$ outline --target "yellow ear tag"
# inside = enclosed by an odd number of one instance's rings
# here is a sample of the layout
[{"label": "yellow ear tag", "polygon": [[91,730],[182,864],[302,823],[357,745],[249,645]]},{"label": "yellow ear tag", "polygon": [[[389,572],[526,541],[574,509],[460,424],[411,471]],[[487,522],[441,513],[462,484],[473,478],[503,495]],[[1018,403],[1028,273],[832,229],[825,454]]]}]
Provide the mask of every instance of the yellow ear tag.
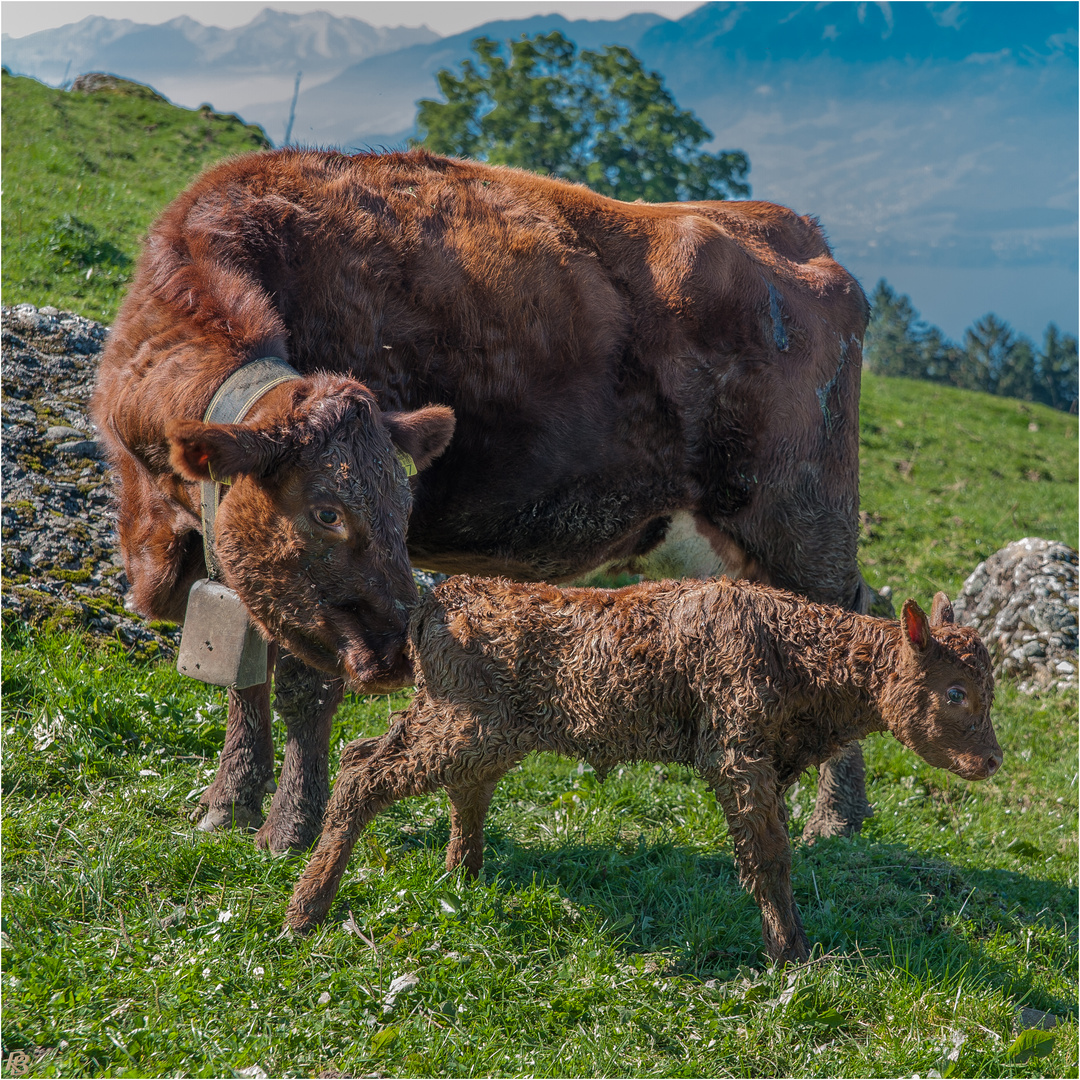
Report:
[{"label": "yellow ear tag", "polygon": [[411,477],[417,474],[418,471],[413,460],[412,456],[405,452],[399,450],[397,454],[399,461],[406,473],[407,477]]},{"label": "yellow ear tag", "polygon": [[225,486],[231,486],[233,482],[233,477],[230,476],[226,477],[215,477],[212,470],[208,464],[207,466],[212,482]]}]

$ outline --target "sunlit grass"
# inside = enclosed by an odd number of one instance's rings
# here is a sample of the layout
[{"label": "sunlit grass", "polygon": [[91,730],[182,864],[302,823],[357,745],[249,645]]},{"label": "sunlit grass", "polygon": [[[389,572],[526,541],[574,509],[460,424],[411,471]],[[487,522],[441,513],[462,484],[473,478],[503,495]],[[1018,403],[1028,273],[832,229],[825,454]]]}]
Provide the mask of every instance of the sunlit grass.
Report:
[{"label": "sunlit grass", "polygon": [[[442,795],[405,801],[377,819],[357,849],[326,927],[305,941],[281,937],[283,911],[303,860],[270,857],[241,834],[198,835],[188,820],[213,772],[221,737],[222,693],[81,641],[8,628],[3,672],[4,1050],[33,1054],[32,1075],[233,1075],[256,1064],[271,1075],[579,1075],[692,1076],[755,1075],[1075,1075],[1076,1063],[1076,696],[1027,699],[1005,689],[995,718],[1007,765],[992,782],[971,785],[929,767],[884,735],[866,742],[870,796],[878,811],[857,838],[796,847],[793,880],[816,958],[793,973],[771,971],[763,960],[757,909],[737,884],[723,818],[703,785],[682,769],[627,768],[600,783],[586,766],[536,755],[501,783],[492,806],[484,879],[472,886],[443,870],[449,811]],[[1020,1064],[1008,1058],[1023,1006],[1062,1016],[1050,1056]],[[346,739],[380,731],[400,698],[348,699],[335,735],[334,759]],[[789,800],[798,825],[813,803],[813,779],[808,774]],[[391,982],[405,974],[417,979],[388,1004]],[[366,941],[342,927],[350,914]]]},{"label": "sunlit grass", "polygon": [[2,76],[3,110],[3,247],[2,276],[4,304],[51,305],[111,324],[132,273],[143,235],[157,215],[205,166],[231,155],[268,146],[262,130],[231,116],[176,107],[147,89],[128,83],[123,90],[89,94],[52,89],[30,78],[10,76],[5,69]]}]

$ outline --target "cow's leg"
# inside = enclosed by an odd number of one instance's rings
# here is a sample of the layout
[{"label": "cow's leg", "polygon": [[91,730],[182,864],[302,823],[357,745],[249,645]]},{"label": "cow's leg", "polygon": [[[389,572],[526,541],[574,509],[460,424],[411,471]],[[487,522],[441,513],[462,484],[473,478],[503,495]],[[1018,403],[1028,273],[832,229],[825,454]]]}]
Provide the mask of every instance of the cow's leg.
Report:
[{"label": "cow's leg", "polygon": [[372,747],[372,740],[357,740],[364,748],[358,753],[348,753],[355,743],[346,748],[343,757],[352,762],[342,768],[335,783],[317,846],[294,890],[286,915],[286,924],[298,933],[310,930],[324,919],[334,899],[357,839],[364,828],[379,812],[403,798],[432,791],[438,786],[405,750],[407,736],[404,724],[397,724]]},{"label": "cow's leg", "polygon": [[197,828],[209,832],[234,826],[256,830],[263,824],[262,803],[265,794],[274,792],[274,752],[271,722],[270,685],[277,649],[272,643],[268,648],[267,667],[268,675],[265,683],[239,690],[230,689],[227,693],[228,708],[225,740],[216,777],[199,802],[203,813]]},{"label": "cow's leg", "polygon": [[286,726],[286,741],[279,783],[266,820],[256,837],[257,845],[279,853],[286,850],[306,851],[318,836],[329,795],[329,746],[333,717],[345,691],[342,680],[328,677],[289,654],[285,654],[278,660],[275,689],[275,705]]},{"label": "cow's leg", "polygon": [[[781,529],[771,518],[747,522],[736,519],[718,528],[700,514],[694,516],[701,533],[708,538],[726,574],[749,578],[799,593],[810,599],[865,613],[875,593],[862,580],[855,558],[855,534],[846,511],[822,509],[812,495],[790,496],[788,503],[777,493],[771,495],[783,520],[789,521],[786,529]],[[866,796],[864,763],[860,744],[852,743],[839,754],[820,766],[816,806],[803,832],[804,839],[854,834],[874,811]]]},{"label": "cow's leg", "polygon": [[483,865],[484,853],[484,823],[492,795],[498,781],[496,779],[468,784],[457,784],[446,788],[451,805],[450,824],[450,838],[446,859],[446,868],[448,872],[462,865],[469,877],[476,878]]}]

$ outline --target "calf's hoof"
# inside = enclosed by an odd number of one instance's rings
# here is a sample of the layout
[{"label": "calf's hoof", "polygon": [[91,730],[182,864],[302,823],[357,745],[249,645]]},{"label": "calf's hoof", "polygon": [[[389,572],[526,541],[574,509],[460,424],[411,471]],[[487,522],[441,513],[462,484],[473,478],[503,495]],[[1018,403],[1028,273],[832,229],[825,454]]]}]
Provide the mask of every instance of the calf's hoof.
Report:
[{"label": "calf's hoof", "polygon": [[239,828],[253,833],[263,825],[264,819],[260,810],[239,803],[208,807],[206,812],[197,825],[198,830],[209,833],[231,828]]},{"label": "calf's hoof", "polygon": [[324,920],[326,912],[313,911],[303,906],[299,906],[291,902],[285,916],[285,930],[289,933],[299,935],[306,935],[317,929]]}]

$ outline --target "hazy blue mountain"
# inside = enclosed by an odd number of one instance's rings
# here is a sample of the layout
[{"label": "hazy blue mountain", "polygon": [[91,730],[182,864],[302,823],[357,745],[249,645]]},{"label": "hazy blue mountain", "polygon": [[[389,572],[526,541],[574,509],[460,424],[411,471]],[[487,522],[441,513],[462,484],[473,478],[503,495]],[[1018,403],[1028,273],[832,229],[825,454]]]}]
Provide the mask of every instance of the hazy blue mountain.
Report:
[{"label": "hazy blue mountain", "polygon": [[71,61],[70,77],[89,70],[102,70],[148,81],[160,75],[186,74],[212,68],[223,74],[277,72],[284,66],[291,79],[298,65],[314,73],[326,69],[336,71],[369,56],[439,39],[437,34],[425,28],[378,28],[353,18],[339,18],[322,11],[295,14],[265,9],[245,26],[227,29],[203,25],[184,15],[157,26],[91,15],[74,24],[13,39],[5,33],[2,40],[3,64],[15,73],[32,75],[48,83],[61,82]]},{"label": "hazy blue mountain", "polygon": [[292,139],[303,144],[352,148],[402,147],[413,132],[417,99],[438,96],[435,73],[460,64],[480,34],[501,40],[557,29],[583,47],[624,44],[661,74],[681,105],[694,111],[715,134],[713,148],[740,148],[750,156],[753,197],[774,200],[820,217],[841,260],[871,289],[879,275],[910,296],[924,316],[953,336],[991,309],[1033,336],[1050,321],[1077,332],[1077,5],[1073,3],[707,3],[675,22],[649,13],[611,21],[569,21],[559,15],[491,22],[445,39],[426,31],[388,31],[314,11],[295,16],[266,10],[248,26],[227,32],[178,18],[160,28],[92,16],[75,25],[3,43],[4,64],[54,83],[88,70],[106,70],[148,82],[180,104],[207,102],[263,125],[272,139],[283,139],[297,70],[304,70]]},{"label": "hazy blue mountain", "polygon": [[[149,83],[173,101],[191,107],[207,102],[224,111],[248,110],[253,104],[286,98],[285,115],[297,71],[303,71],[305,87],[321,82],[360,60],[413,45],[438,40],[438,35],[425,28],[384,28],[318,11],[295,14],[265,9],[245,26],[228,29],[203,25],[184,15],[157,26],[91,15],[77,23],[15,39],[5,34],[2,40],[2,62],[15,74],[28,74],[55,86],[86,71],[104,71]],[[284,127],[267,133],[281,139]]]},{"label": "hazy blue mountain", "polygon": [[[435,76],[442,68],[453,68],[470,55],[470,43],[481,35],[502,41],[557,31],[577,43],[580,48],[597,48],[614,43],[634,49],[645,32],[667,21],[654,14],[638,14],[614,21],[568,20],[558,15],[489,22],[467,32],[371,58],[351,66],[331,80],[299,94],[294,140],[319,145],[331,144],[352,147],[402,146],[413,132],[417,99],[439,96]],[[250,118],[270,131],[277,128],[290,103],[284,100],[251,110]],[[352,102],[352,108],[342,109],[342,102]]]},{"label": "hazy blue mountain", "polygon": [[781,62],[823,57],[846,63],[873,64],[888,60],[959,62],[973,57],[1010,56],[1015,59],[1036,61],[1057,55],[1077,55],[1076,5],[1072,3],[988,2],[964,3],[711,3],[700,7],[677,22],[669,22],[650,31],[640,45],[654,57],[679,56],[689,46],[700,59],[710,56],[716,61]]}]

